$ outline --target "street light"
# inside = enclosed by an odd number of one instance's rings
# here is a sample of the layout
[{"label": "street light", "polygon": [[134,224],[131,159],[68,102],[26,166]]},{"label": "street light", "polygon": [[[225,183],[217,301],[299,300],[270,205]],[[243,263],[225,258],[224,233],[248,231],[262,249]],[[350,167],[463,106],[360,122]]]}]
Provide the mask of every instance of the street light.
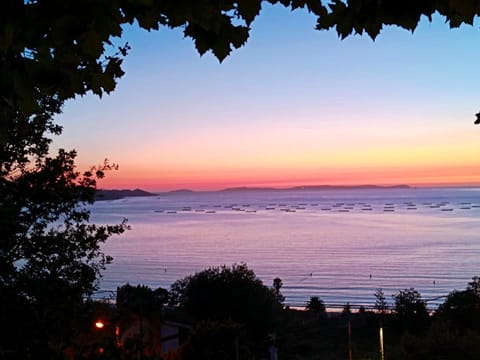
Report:
[{"label": "street light", "polygon": [[[118,348],[120,345],[120,329],[118,323],[115,326],[115,334],[114,332],[115,340],[115,344]],[[100,319],[99,319],[95,321],[94,325],[95,329],[100,330],[104,329],[106,325],[104,321]]]},{"label": "street light", "polygon": [[97,320],[94,325],[96,329],[103,329],[105,325],[105,323],[101,320]]},{"label": "street light", "polygon": [[384,360],[384,352],[383,335],[383,330],[382,323],[380,320],[379,338],[380,336],[380,350],[381,360]]}]

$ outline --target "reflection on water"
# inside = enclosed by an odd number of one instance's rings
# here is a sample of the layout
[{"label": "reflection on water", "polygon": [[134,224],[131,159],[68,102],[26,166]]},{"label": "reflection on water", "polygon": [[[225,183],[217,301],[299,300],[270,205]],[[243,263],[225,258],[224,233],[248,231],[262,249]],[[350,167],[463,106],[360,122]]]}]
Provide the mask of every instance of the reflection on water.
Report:
[{"label": "reflection on water", "polygon": [[179,278],[211,266],[244,262],[269,286],[275,277],[283,279],[283,292],[289,305],[303,306],[310,296],[318,295],[328,303],[374,304],[374,290],[380,286],[388,296],[403,288],[415,287],[426,299],[444,295],[454,289],[464,289],[472,276],[480,274],[480,220],[480,189],[380,189],[374,190],[296,191],[266,191],[169,194],[148,198],[131,198],[96,203],[92,212],[93,221],[114,223],[128,217],[132,230],[118,238],[110,239],[103,249],[116,259],[108,268],[99,286],[105,290],[112,290],[125,283],[167,287]]}]

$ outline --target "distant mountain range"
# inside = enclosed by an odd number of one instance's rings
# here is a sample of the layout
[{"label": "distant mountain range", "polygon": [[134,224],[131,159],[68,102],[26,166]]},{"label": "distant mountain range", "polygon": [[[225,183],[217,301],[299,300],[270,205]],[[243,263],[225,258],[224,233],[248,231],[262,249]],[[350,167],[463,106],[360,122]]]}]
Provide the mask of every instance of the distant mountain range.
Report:
[{"label": "distant mountain range", "polygon": [[[229,192],[252,191],[292,191],[325,190],[357,190],[380,189],[405,189],[412,188],[408,185],[396,185],[390,186],[368,185],[352,185],[354,186],[346,185],[308,185],[304,186],[298,186],[286,188],[262,187],[236,187],[228,188],[216,191],[207,191],[210,192]],[[148,192],[140,189],[128,190],[109,190],[103,189],[101,190],[97,190],[96,197],[96,201],[107,200],[115,200],[127,197],[139,197],[163,195],[186,194],[199,192],[188,189],[180,189],[166,192],[156,193]]]},{"label": "distant mountain range", "polygon": [[390,186],[368,185],[308,185],[304,186],[298,186],[286,188],[255,187],[239,187],[227,188],[220,191],[263,191],[267,190],[274,191],[281,191],[304,190],[354,190],[377,189],[405,189],[412,188],[408,185],[394,185]]},{"label": "distant mountain range", "polygon": [[101,189],[97,191],[95,197],[96,201],[107,200],[114,200],[121,199],[127,197],[136,197],[153,196],[157,195],[140,189],[128,190],[129,189],[120,190],[111,190]]}]

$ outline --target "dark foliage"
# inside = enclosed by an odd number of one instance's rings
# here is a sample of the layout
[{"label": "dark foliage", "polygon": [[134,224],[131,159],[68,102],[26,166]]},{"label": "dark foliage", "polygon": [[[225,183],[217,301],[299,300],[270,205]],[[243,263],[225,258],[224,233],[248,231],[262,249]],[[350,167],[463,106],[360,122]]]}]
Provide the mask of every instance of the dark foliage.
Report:
[{"label": "dark foliage", "polygon": [[375,304],[374,306],[377,311],[382,314],[386,313],[388,309],[388,304],[386,300],[385,295],[382,289],[381,288],[377,288],[374,294],[375,298]]},{"label": "dark foliage", "polygon": [[276,298],[278,302],[283,304],[284,300],[285,302],[285,297],[283,296],[281,292],[281,288],[283,287],[283,283],[281,279],[277,277],[273,280],[272,289]]},{"label": "dark foliage", "polygon": [[129,284],[117,288],[116,306],[119,310],[139,314],[143,314],[155,311],[160,311],[162,307],[168,300],[168,291],[162,288],[158,288],[154,290],[144,285],[133,286]]},{"label": "dark foliage", "polygon": [[310,312],[318,314],[325,314],[326,310],[324,302],[317,296],[312,296],[307,303],[305,309]]},{"label": "dark foliage", "polygon": [[446,300],[439,308],[437,312],[437,315],[459,330],[460,332],[464,332],[470,330],[480,331],[480,307],[479,278],[475,276],[464,291],[454,291],[449,294]]},{"label": "dark foliage", "polygon": [[[114,90],[117,80],[124,74],[121,64],[129,49],[128,44],[117,45],[124,25],[136,23],[145,30],[156,30],[161,26],[183,29],[185,36],[192,38],[200,55],[211,50],[220,61],[247,41],[251,23],[259,13],[263,3],[281,4],[292,9],[304,7],[318,16],[318,29],[335,28],[341,37],[365,32],[373,38],[378,35],[384,25],[397,25],[409,30],[415,29],[421,16],[431,17],[436,11],[444,16],[451,27],[472,23],[480,12],[478,1],[417,1],[333,0],[327,7],[318,0],[244,0],[240,1],[192,0],[173,1],[159,0],[87,0],[83,1],[5,0],[0,3],[0,290],[0,315],[5,325],[9,323],[8,334],[0,339],[0,355],[5,358],[60,358],[61,351],[75,330],[75,322],[84,296],[92,292],[100,272],[111,259],[100,251],[100,246],[109,236],[123,232],[127,225],[101,226],[89,223],[89,212],[85,206],[93,202],[97,180],[113,167],[106,163],[82,174],[76,170],[74,162],[76,153],[62,150],[55,156],[49,154],[50,135],[59,135],[62,129],[52,120],[60,111],[65,100],[91,92],[100,96]],[[252,332],[263,333],[272,326],[275,312],[281,307],[274,295],[243,264],[233,268],[211,269],[178,282],[173,289],[172,301],[179,303],[200,318],[224,319],[229,317],[241,319]],[[414,295],[413,304],[420,306],[413,314],[422,314],[421,302],[417,303]],[[224,280],[234,284],[236,291],[230,291]]]},{"label": "dark foliage", "polygon": [[411,287],[410,289],[401,290],[393,296],[395,303],[394,313],[398,325],[402,329],[414,332],[423,332],[429,324],[429,315],[427,310],[425,301],[422,298],[420,293]]},{"label": "dark foliage", "polygon": [[230,321],[219,322],[211,321],[205,321],[199,323],[191,332],[187,340],[182,346],[179,351],[178,360],[218,360],[253,359],[245,334],[244,326]]},{"label": "dark foliage", "polygon": [[171,286],[171,295],[176,304],[199,320],[212,321],[232,321],[239,324],[243,324],[250,337],[256,341],[262,341],[269,331],[274,330],[276,321],[282,307],[272,290],[265,286],[245,264],[210,268],[178,281]]},{"label": "dark foliage", "polygon": [[427,0],[423,1],[409,0],[400,1],[392,0],[381,1],[371,0],[349,0],[345,1],[333,0],[328,5],[329,10],[322,13],[318,20],[318,29],[326,29],[335,28],[339,35],[344,38],[354,33],[359,34],[367,33],[374,40],[385,25],[395,25],[414,32],[422,16],[431,20],[432,16],[437,13],[445,17],[446,22],[452,29],[464,24],[473,25],[474,19],[480,15],[480,4],[476,1],[469,0],[465,1],[459,0]]},{"label": "dark foliage", "polygon": [[103,177],[106,171],[115,167],[106,162],[83,173],[78,172],[74,162],[76,155],[75,151],[60,150],[56,156],[49,155],[50,140],[47,133],[58,135],[62,129],[53,123],[53,116],[61,111],[61,101],[52,97],[47,97],[38,102],[39,110],[36,115],[27,118],[19,110],[8,119],[11,125],[7,132],[6,141],[0,148],[0,290],[2,295],[0,302],[0,317],[9,327],[8,335],[0,338],[0,350],[6,357],[29,358],[36,355],[51,359],[61,355],[62,351],[75,332],[75,320],[81,309],[83,298],[94,292],[98,275],[112,259],[101,251],[100,246],[112,235],[122,233],[126,228],[125,222],[118,225],[98,225],[89,223],[90,212],[86,206],[93,203],[97,180]]}]

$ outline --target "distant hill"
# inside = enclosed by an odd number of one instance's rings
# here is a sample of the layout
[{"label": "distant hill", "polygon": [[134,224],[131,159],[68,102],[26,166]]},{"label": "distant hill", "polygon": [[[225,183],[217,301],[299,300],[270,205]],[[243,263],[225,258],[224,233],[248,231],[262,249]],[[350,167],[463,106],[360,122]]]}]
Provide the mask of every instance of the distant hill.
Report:
[{"label": "distant hill", "polygon": [[196,193],[238,192],[245,192],[268,191],[278,192],[287,191],[329,190],[350,190],[401,189],[407,189],[412,188],[408,185],[394,185],[390,186],[370,185],[305,185],[286,188],[264,187],[234,187],[211,191],[196,191],[188,189],[179,189],[165,192],[151,193],[140,189],[128,190],[98,190],[96,194],[96,200],[114,200],[128,197],[153,196],[186,195]]},{"label": "distant hill", "polygon": [[166,193],[170,194],[185,194],[194,193],[194,191],[189,189],[176,189],[178,190],[173,190]]},{"label": "distant hill", "polygon": [[153,196],[157,195],[140,189],[128,190],[127,189],[121,190],[111,190],[101,189],[97,191],[95,197],[96,201],[109,200],[114,200],[121,199],[127,197],[136,197]]},{"label": "distant hill", "polygon": [[339,185],[310,185],[306,186],[297,186],[288,189],[291,190],[340,190],[344,189],[349,190],[354,190],[359,189],[357,190],[372,189],[407,189],[411,187],[408,185],[394,185],[390,186],[368,185],[343,185],[345,186]]},{"label": "distant hill", "polygon": [[219,191],[229,192],[242,191],[276,191],[309,190],[357,190],[380,189],[407,189],[411,187],[408,185],[394,185],[390,186],[370,185],[306,185],[304,186],[298,186],[286,188],[252,187],[239,187],[227,188]]},{"label": "distant hill", "polygon": [[230,188],[226,188],[218,191],[225,192],[244,191],[272,191],[281,190],[283,189],[279,189],[270,187],[234,187]]}]

